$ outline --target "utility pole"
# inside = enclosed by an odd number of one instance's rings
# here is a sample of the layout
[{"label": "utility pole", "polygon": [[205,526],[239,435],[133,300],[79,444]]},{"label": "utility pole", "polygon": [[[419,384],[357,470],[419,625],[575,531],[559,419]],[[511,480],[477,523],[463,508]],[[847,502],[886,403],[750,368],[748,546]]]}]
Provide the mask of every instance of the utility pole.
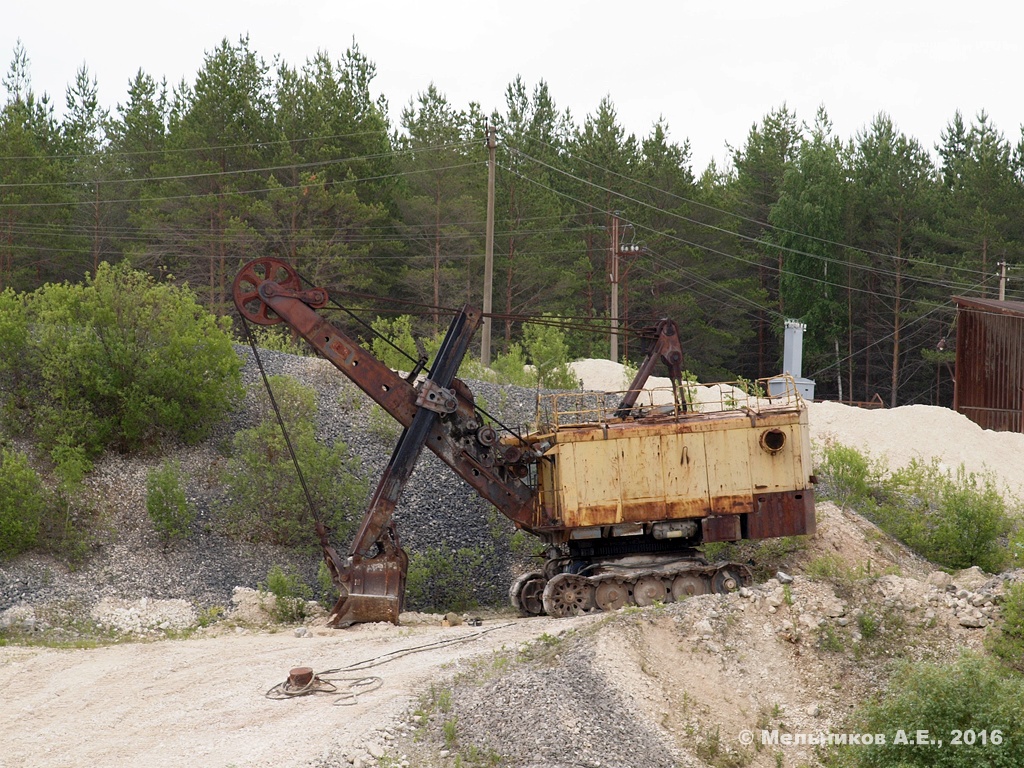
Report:
[{"label": "utility pole", "polygon": [[[628,263],[624,274],[621,270],[621,257],[626,256],[631,256],[635,258],[643,249],[641,245],[629,244],[623,247],[620,243],[620,220],[618,212],[612,212],[612,227],[610,251],[610,263],[609,276],[611,288],[610,307],[610,360],[618,363],[619,291],[619,287],[621,280],[627,277],[631,264]],[[626,315],[628,319],[628,293],[626,299]],[[626,227],[633,228],[627,222]],[[628,335],[626,349],[628,353]]]},{"label": "utility pole", "polygon": [[618,363],[618,296],[619,274],[619,218],[617,213],[612,213],[612,232],[610,250],[611,261],[610,280],[611,285],[610,318],[611,331],[610,336],[610,360]]},{"label": "utility pole", "polygon": [[1004,259],[997,264],[1000,268],[1000,275],[998,301],[1005,301],[1005,292],[1007,276],[1007,261]]},{"label": "utility pole", "polygon": [[492,322],[489,316],[492,310],[493,266],[493,247],[495,220],[495,167],[496,127],[487,124],[488,172],[488,183],[485,246],[485,262],[483,296],[483,312],[481,338],[481,364],[485,367],[489,367],[491,362],[491,334]]}]

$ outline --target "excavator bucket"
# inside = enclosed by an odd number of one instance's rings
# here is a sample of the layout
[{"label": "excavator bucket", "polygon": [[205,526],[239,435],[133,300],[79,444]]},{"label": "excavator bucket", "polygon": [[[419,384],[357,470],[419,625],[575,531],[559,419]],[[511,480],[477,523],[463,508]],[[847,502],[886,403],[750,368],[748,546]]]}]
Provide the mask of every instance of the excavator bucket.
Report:
[{"label": "excavator bucket", "polygon": [[402,608],[409,557],[399,548],[391,552],[384,552],[370,558],[352,557],[352,563],[343,570],[341,596],[328,617],[328,625],[337,628],[344,628],[356,623],[377,622],[390,622],[397,625]]}]

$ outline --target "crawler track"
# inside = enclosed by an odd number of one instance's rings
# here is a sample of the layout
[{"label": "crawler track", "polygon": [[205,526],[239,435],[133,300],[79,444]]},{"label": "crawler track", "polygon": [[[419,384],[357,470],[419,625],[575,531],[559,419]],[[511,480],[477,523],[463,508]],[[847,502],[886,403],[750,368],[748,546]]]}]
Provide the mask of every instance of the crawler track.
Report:
[{"label": "crawler track", "polygon": [[582,575],[565,572],[555,574],[549,579],[540,572],[527,573],[517,579],[510,588],[510,598],[513,606],[525,615],[547,615],[555,617],[568,617],[596,611],[613,611],[628,605],[642,606],[678,601],[700,594],[726,594],[753,583],[753,577],[748,567],[738,563],[707,564],[696,562],[668,565],[653,565],[650,569],[617,567],[613,564],[602,566],[601,572],[591,575]]}]

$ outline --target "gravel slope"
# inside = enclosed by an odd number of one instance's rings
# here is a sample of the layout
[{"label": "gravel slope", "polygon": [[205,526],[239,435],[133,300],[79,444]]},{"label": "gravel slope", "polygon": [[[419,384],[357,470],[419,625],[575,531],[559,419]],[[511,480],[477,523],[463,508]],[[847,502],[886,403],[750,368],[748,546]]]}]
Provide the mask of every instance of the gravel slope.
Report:
[{"label": "gravel slope", "polygon": [[[73,571],[46,556],[26,555],[0,568],[0,612],[19,604],[61,601],[89,606],[105,597],[189,600],[201,608],[228,605],[235,586],[256,587],[273,564],[290,565],[314,584],[320,556],[298,553],[277,547],[239,542],[218,534],[216,506],[224,491],[214,477],[226,461],[224,450],[234,433],[256,424],[257,396],[263,385],[249,348],[237,347],[245,362],[243,377],[250,393],[200,446],[168,445],[162,458],[105,454],[85,482],[103,521],[92,557]],[[433,548],[455,550],[464,547],[494,549],[498,555],[486,564],[473,591],[481,604],[504,603],[509,583],[522,565],[514,563],[506,543],[514,528],[433,455],[424,451],[395,513],[403,545],[411,554]],[[398,434],[397,424],[372,411],[372,403],[325,360],[266,351],[260,352],[267,375],[290,375],[315,390],[317,399],[317,438],[328,445],[343,440],[351,453],[359,457],[371,491],[388,460]],[[193,534],[186,542],[162,546],[145,512],[145,474],[166,457],[179,460],[188,479],[186,494],[198,512]],[[478,399],[508,427],[524,424],[534,417],[536,393],[530,389],[469,382]],[[365,509],[353,510],[354,519],[360,519]],[[343,553],[348,542],[335,542]],[[310,530],[309,543],[315,545],[315,534]]]}]

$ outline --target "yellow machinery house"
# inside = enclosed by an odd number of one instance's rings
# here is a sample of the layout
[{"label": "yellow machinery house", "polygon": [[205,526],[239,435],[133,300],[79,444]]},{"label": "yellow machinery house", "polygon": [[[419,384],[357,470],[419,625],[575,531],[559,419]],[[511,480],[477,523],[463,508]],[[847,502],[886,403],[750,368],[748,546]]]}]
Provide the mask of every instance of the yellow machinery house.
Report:
[{"label": "yellow machinery house", "polygon": [[552,534],[552,540],[606,538],[647,533],[657,538],[685,538],[708,542],[814,533],[813,483],[806,407],[794,387],[779,397],[755,397],[727,385],[697,388],[705,394],[684,411],[669,407],[652,407],[640,418],[614,419],[592,409],[559,410],[566,404],[552,401],[550,431],[530,436],[529,443],[544,449],[544,459],[538,465],[538,502],[535,509],[535,530]]}]

